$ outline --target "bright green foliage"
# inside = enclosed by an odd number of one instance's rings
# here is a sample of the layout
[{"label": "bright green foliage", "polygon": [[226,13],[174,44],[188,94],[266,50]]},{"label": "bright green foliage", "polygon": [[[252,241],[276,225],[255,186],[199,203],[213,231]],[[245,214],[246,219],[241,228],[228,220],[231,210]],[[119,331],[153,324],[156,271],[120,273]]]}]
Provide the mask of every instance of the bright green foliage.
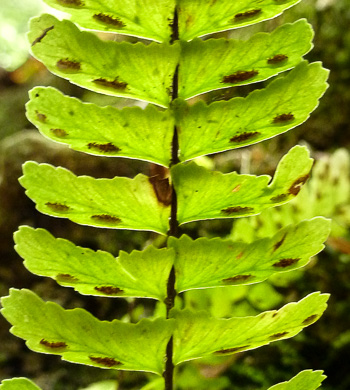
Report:
[{"label": "bright green foliage", "polygon": [[322,371],[316,371],[306,370],[301,372],[289,381],[278,384],[269,388],[268,390],[314,390],[318,388],[321,384],[321,383],[326,377],[324,376]]},{"label": "bright green foliage", "polygon": [[[247,98],[236,98],[207,105],[201,101],[190,107],[181,100],[175,102],[176,106],[175,113],[180,130],[179,138],[180,150],[180,160],[184,161],[201,155],[214,153],[249,145],[270,138],[287,131],[304,122],[312,111],[317,107],[319,99],[328,87],[326,81],[328,73],[319,63],[308,64],[303,62],[286,76],[271,82],[267,88],[253,91]],[[292,114],[289,120],[283,121],[276,120],[281,114]]]},{"label": "bright green foliage", "polygon": [[145,111],[138,107],[127,108],[120,110],[110,107],[100,107],[94,104],[85,104],[77,99],[65,96],[56,89],[39,87],[30,92],[31,101],[27,105],[27,116],[39,129],[43,135],[55,141],[65,143],[74,149],[91,154],[107,156],[114,156],[134,158],[151,161],[165,166],[169,166],[171,151],[172,132],[174,125],[174,120],[169,110],[161,112],[151,105],[147,106]]},{"label": "bright green foliage", "polygon": [[292,337],[299,333],[304,327],[310,325],[318,319],[326,308],[329,294],[312,293],[298,303],[288,304],[278,311],[265,312],[255,317],[244,317],[228,319],[222,319],[212,318],[205,312],[180,311],[174,310],[172,315],[176,320],[176,327],[174,335],[174,360],[175,364],[194,359],[207,356],[213,353],[220,355],[230,354],[256,348],[278,340]]},{"label": "bright green foliage", "polygon": [[3,380],[5,381],[1,382],[0,389],[3,390],[39,390],[41,389],[37,386],[31,381],[26,378],[12,378],[14,379]]},{"label": "bright green foliage", "polygon": [[[143,319],[138,324],[99,321],[83,309],[65,310],[53,302],[46,303],[29,290],[11,290],[10,295],[2,300],[4,315],[12,325],[11,333],[26,340],[28,347],[38,352],[62,355],[65,360],[105,368],[154,372],[164,376],[167,390],[172,389],[172,357],[174,365],[197,358],[231,354],[256,348],[277,340],[292,337],[319,318],[325,309],[328,296],[314,293],[277,311],[266,312],[254,317],[216,318],[203,311],[174,308],[176,294],[183,291],[221,286],[241,285],[234,293],[241,294],[246,285],[263,281],[271,275],[302,267],[322,249],[329,230],[329,220],[317,218],[287,227],[271,237],[248,244],[219,239],[177,237],[177,225],[198,220],[242,217],[256,214],[294,199],[309,176],[313,161],[305,147],[296,146],[282,158],[273,177],[215,172],[187,161],[195,157],[249,145],[282,133],[302,123],[316,107],[327,86],[326,81],[328,73],[319,63],[309,64],[301,59],[312,47],[313,28],[304,20],[278,27],[271,33],[260,33],[245,41],[222,39],[199,40],[199,36],[235,28],[275,17],[299,0],[209,0],[45,0],[49,5],[69,13],[73,19],[60,21],[51,15],[43,15],[32,20],[29,38],[34,56],[45,64],[51,72],[87,89],[104,94],[143,100],[161,107],[148,106],[143,110],[137,107],[120,110],[80,102],[51,88],[34,88],[27,106],[29,118],[45,136],[79,151],[96,155],[141,159],[171,168],[164,173],[149,177],[140,173],[134,178],[95,179],[87,176],[78,176],[63,168],[27,161],[20,182],[40,212],[82,224],[115,229],[147,230],[170,236],[162,249],[151,246],[142,251],[121,252],[116,259],[109,253],[78,247],[66,240],[53,238],[46,230],[23,227],[15,234],[16,249],[32,272],[55,279],[61,285],[74,287],[79,293],[112,297],[144,297],[161,301],[156,317],[167,311],[165,318]],[[293,68],[292,72],[244,98],[210,104],[186,102],[189,98],[211,91],[265,80]],[[149,44],[100,40],[93,32],[80,31],[73,21],[86,28],[148,38],[157,41]],[[302,380],[306,390],[314,390],[321,380],[321,375],[305,371],[277,389],[293,389]],[[159,381],[145,385],[144,389],[163,388]]]},{"label": "bright green foliage", "polygon": [[175,165],[171,171],[178,201],[178,214],[177,218],[180,224],[192,221],[204,219],[225,218],[239,217],[257,214],[266,208],[287,202],[297,195],[303,183],[307,180],[313,161],[309,156],[307,149],[303,147],[297,146],[290,150],[288,154],[283,157],[278,166],[271,184],[269,184],[271,177],[267,175],[260,176],[240,175],[235,172],[227,174],[209,171],[193,163]]},{"label": "bright green foliage", "polygon": [[210,287],[258,283],[277,272],[289,271],[303,266],[308,262],[309,258],[323,249],[323,243],[329,234],[330,222],[320,217],[312,220],[303,222],[295,226],[290,226],[280,231],[273,238],[256,241],[249,245],[216,238],[212,239],[202,238],[193,241],[187,236],[182,236],[179,240],[171,238],[168,245],[175,249],[176,254],[175,267],[177,274],[176,290],[180,292],[192,289]]},{"label": "bright green foliage", "polygon": [[[168,106],[170,101],[169,91],[172,85],[172,79],[179,57],[179,45],[158,44],[154,43],[147,46],[141,43],[133,44],[122,42],[102,41],[95,35],[89,32],[82,32],[72,23],[67,20],[60,21],[51,15],[44,15],[31,20],[31,29],[28,36],[31,43],[33,54],[44,63],[51,72],[85,88],[105,94],[128,97],[143,100],[163,106]],[[152,62],[152,67],[148,66]]]},{"label": "bright green foliage", "polygon": [[[179,75],[179,96],[185,99],[213,90],[265,80],[283,71],[290,69],[299,63],[303,55],[307,53],[312,47],[311,41],[314,33],[306,20],[302,19],[292,24],[286,24],[274,30],[271,34],[265,33],[255,34],[248,42],[222,39],[212,39],[205,41],[198,39],[188,43],[183,43],[181,55]],[[277,55],[287,56],[284,60],[272,63],[268,63]]]},{"label": "bright green foliage", "polygon": [[125,229],[148,230],[164,233],[168,230],[168,219],[170,212],[170,208],[159,202],[149,178],[144,175],[140,174],[133,179],[118,177],[111,179],[96,179],[86,176],[77,177],[69,171],[60,167],[56,168],[47,164],[39,164],[32,162],[27,162],[23,167],[24,175],[20,180],[21,184],[27,189],[27,195],[37,203],[38,210],[49,215],[68,218],[73,221],[82,224],[94,226]]},{"label": "bright green foliage", "polygon": [[62,355],[64,360],[104,368],[115,368],[123,370],[130,370],[147,371],[162,374],[164,367],[164,352],[174,326],[174,321],[161,318],[154,320],[143,319],[137,324],[130,324],[115,320],[111,322],[98,320],[85,310],[80,309],[64,310],[57,304],[50,302],[45,303],[39,297],[29,290],[20,290],[12,289],[9,296],[2,299],[3,308],[2,312],[5,317],[13,326],[11,330],[13,334],[26,340],[29,348],[38,352]]},{"label": "bright green foliage", "polygon": [[66,240],[56,239],[45,230],[23,227],[15,234],[16,250],[25,260],[24,264],[32,272],[39,275],[51,277],[64,286],[71,286],[83,294],[117,297],[144,297],[155,298],[163,302],[166,297],[166,284],[171,267],[175,264],[176,274],[176,290],[180,292],[192,289],[256,283],[264,280],[274,273],[288,271],[304,266],[311,257],[323,249],[323,243],[328,236],[330,222],[322,218],[316,218],[281,230],[273,238],[260,240],[249,245],[227,241],[218,238],[214,239],[201,238],[194,241],[184,234],[180,239],[169,238],[169,248],[157,249],[152,246],[143,251],[133,251],[130,255],[122,251],[117,259],[107,252],[99,251],[95,252],[89,249],[78,247]]}]

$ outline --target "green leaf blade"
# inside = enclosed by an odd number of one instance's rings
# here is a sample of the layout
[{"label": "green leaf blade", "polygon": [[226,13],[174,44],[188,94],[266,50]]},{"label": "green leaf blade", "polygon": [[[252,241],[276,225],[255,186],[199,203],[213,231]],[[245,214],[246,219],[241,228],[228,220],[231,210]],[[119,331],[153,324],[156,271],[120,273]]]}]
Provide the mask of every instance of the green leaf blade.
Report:
[{"label": "green leaf blade", "polygon": [[33,382],[26,378],[13,378],[11,379],[7,379],[2,381],[0,385],[0,389],[3,390],[42,390],[37,386],[33,383]]},{"label": "green leaf blade", "polygon": [[179,97],[187,99],[206,92],[265,80],[280,73],[296,66],[305,54],[311,50],[312,46],[313,30],[304,18],[292,24],[285,24],[270,33],[258,33],[247,41],[240,41],[220,39],[212,39],[205,41],[198,39],[191,42],[182,44],[182,57],[180,61],[179,76]]},{"label": "green leaf blade", "polygon": [[16,244],[15,248],[18,254],[25,260],[24,264],[28,270],[37,275],[51,277],[61,285],[74,287],[76,291],[86,295],[94,295],[108,297],[144,297],[157,299],[161,301],[165,300],[167,280],[173,263],[173,251],[165,248],[157,249],[151,246],[142,252],[134,251],[130,254],[122,252],[117,259],[107,252],[101,251],[96,252],[89,249],[76,246],[68,240],[54,238],[50,233],[43,229],[34,229],[23,225],[15,234],[14,238]]},{"label": "green leaf blade", "polygon": [[83,103],[77,99],[66,96],[53,88],[37,87],[30,92],[30,100],[27,104],[27,117],[39,130],[44,136],[57,142],[68,144],[72,149],[91,154],[113,157],[125,157],[149,161],[169,167],[174,120],[169,110],[161,111],[151,105],[147,106],[144,110],[138,107],[130,107],[119,110],[112,107],[102,107],[89,103]]},{"label": "green leaf blade", "polygon": [[44,0],[48,5],[61,11],[68,12],[71,16],[71,21],[76,23],[85,28],[90,29],[128,35],[150,39],[162,42],[169,41],[171,33],[169,22],[173,17],[175,5],[173,0],[164,0],[157,2],[150,0],[144,0],[135,2],[134,0],[111,0],[107,1],[91,0],[77,0],[73,1],[57,0]]},{"label": "green leaf blade", "polygon": [[174,364],[211,355],[226,355],[257,348],[275,341],[292,337],[299,333],[303,328],[316,321],[322,314],[326,308],[326,303],[329,298],[328,294],[313,293],[297,303],[287,304],[278,311],[271,311],[265,312],[255,317],[243,317],[227,319],[220,319],[210,318],[206,312],[174,311],[173,316],[176,320],[177,325],[174,334]]},{"label": "green leaf blade", "polygon": [[323,242],[327,239],[330,231],[330,221],[320,217],[308,221],[304,221],[296,225],[291,225],[281,230],[271,238],[265,238],[249,244],[224,240],[217,238],[211,239],[201,238],[194,241],[185,235],[178,239],[172,238],[169,243],[170,247],[174,248],[176,255],[175,263],[176,277],[176,291],[181,292],[192,289],[251,284],[260,282],[265,280],[270,276],[278,272],[287,272],[305,266],[309,261],[310,257],[315,255],[324,248]]},{"label": "green leaf blade", "polygon": [[323,371],[304,370],[287,382],[283,382],[275,385],[269,388],[268,390],[315,390],[320,387],[321,383],[326,377],[323,373]]},{"label": "green leaf blade", "polygon": [[[39,297],[29,290],[19,290],[11,289],[9,297],[2,298],[3,307],[2,312],[5,318],[13,325],[11,332],[15,335],[25,340],[28,347],[33,350],[41,353],[61,355],[63,359],[72,362],[104,368],[110,368],[122,370],[147,371],[159,374],[163,372],[165,349],[173,329],[173,322],[160,318],[153,321],[144,319],[137,324],[128,324],[115,320],[111,322],[98,320],[86,311],[81,309],[65,310],[55,303],[42,301]],[[140,349],[140,343],[144,347]]]},{"label": "green leaf blade", "polygon": [[285,10],[297,4],[301,0],[287,0],[283,1],[269,0],[264,0],[257,2],[253,0],[219,1],[214,0],[210,1],[204,0],[200,1],[186,0],[179,0],[179,24],[180,38],[188,41],[200,36],[250,25],[266,20],[271,19],[281,14]]},{"label": "green leaf blade", "polygon": [[307,62],[302,62],[285,77],[272,81],[266,89],[253,91],[247,98],[235,98],[229,101],[216,102],[207,106],[203,101],[189,107],[181,100],[177,101],[175,110],[179,129],[180,160],[185,161],[200,156],[220,152],[253,144],[273,137],[288,131],[306,121],[311,113],[318,105],[318,101],[324,93],[328,86],[326,82],[328,71],[323,68],[320,63],[307,64]]},{"label": "green leaf blade", "polygon": [[32,46],[33,55],[42,62],[53,73],[87,89],[104,94],[142,100],[165,107],[169,106],[172,84],[172,79],[177,65],[180,48],[178,44],[173,45],[153,43],[147,46],[141,43],[133,44],[124,42],[102,41],[92,33],[79,30],[73,23],[67,20],[60,21],[50,15],[45,14],[37,18],[32,19],[28,36]]},{"label": "green leaf blade", "polygon": [[172,168],[171,173],[178,200],[178,220],[180,224],[198,220],[224,218],[233,218],[258,214],[264,209],[288,202],[296,196],[308,178],[313,162],[309,157],[307,149],[296,145],[282,159],[277,168],[273,181],[269,184],[270,176],[264,176],[240,175],[235,172],[227,174],[219,172],[212,172],[191,162],[187,164],[180,164]]},{"label": "green leaf blade", "polygon": [[118,177],[111,179],[96,179],[86,176],[76,176],[71,172],[61,167],[56,168],[47,164],[38,164],[34,162],[26,162],[23,167],[24,176],[20,179],[20,183],[26,190],[27,195],[35,202],[38,210],[45,214],[63,218],[67,218],[79,224],[117,229],[148,230],[164,234],[168,231],[168,220],[170,213],[170,206],[158,200],[156,193],[148,177],[140,174],[133,179]]}]

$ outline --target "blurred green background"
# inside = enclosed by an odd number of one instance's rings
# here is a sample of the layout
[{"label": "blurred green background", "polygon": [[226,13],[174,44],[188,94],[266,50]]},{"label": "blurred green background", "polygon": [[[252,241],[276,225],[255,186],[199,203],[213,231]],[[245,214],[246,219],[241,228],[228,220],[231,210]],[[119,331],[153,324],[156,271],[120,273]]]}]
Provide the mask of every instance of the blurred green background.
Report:
[{"label": "blurred green background", "polygon": [[[241,173],[273,174],[279,159],[295,144],[307,145],[316,161],[312,177],[297,199],[290,204],[264,212],[261,216],[232,221],[204,221],[187,224],[183,231],[195,238],[201,236],[220,236],[248,242],[259,237],[271,235],[283,226],[318,215],[333,218],[332,232],[325,250],[303,270],[292,272],[257,285],[193,291],[186,294],[184,300],[189,307],[209,310],[213,315],[223,317],[249,315],[280,307],[288,302],[300,299],[312,291],[330,292],[331,296],[329,308],[321,320],[294,338],[233,356],[196,361],[179,367],[177,374],[178,388],[182,390],[246,390],[265,389],[278,382],[289,379],[303,369],[323,369],[328,377],[323,386],[325,390],[350,390],[350,374],[348,368],[350,357],[350,170],[349,166],[350,124],[350,0],[305,0],[273,20],[216,36],[245,39],[257,31],[270,31],[283,23],[306,17],[315,29],[315,48],[306,56],[309,61],[320,61],[331,71],[328,90],[317,109],[306,123],[278,137],[253,146],[219,154],[199,161],[211,168],[227,172],[235,170]],[[153,302],[137,299],[108,299],[82,296],[56,285],[54,281],[32,275],[23,266],[22,261],[13,249],[13,232],[22,224],[46,228],[55,236],[69,239],[78,245],[109,251],[115,255],[121,250],[142,249],[151,243],[162,245],[156,234],[145,232],[112,231],[76,225],[68,221],[48,217],[37,212],[18,183],[23,161],[31,160],[65,166],[78,175],[86,174],[97,177],[134,176],[139,172],[149,173],[149,164],[132,160],[88,156],[44,139],[26,118],[24,106],[28,99],[28,90],[37,85],[51,85],[72,96],[101,105],[109,104],[119,108],[136,104],[132,100],[103,96],[82,89],[54,76],[28,54],[29,47],[25,37],[29,18],[43,11],[53,12],[39,0],[2,0],[0,10],[0,289],[0,296],[7,295],[9,287],[32,289],[45,299],[53,300],[67,308],[84,307],[100,319],[121,319],[134,322],[145,316],[156,315],[158,309]],[[14,376],[28,376],[45,390],[75,389],[106,390],[162,389],[162,381],[143,373],[116,372],[66,363],[55,356],[46,356],[29,351],[21,340],[9,335],[9,325],[0,317],[0,380]],[[253,89],[264,87],[267,83],[210,93],[205,96],[206,102],[246,95]],[[134,38],[117,37],[114,39],[134,41]],[[91,383],[105,381],[97,387]]]}]

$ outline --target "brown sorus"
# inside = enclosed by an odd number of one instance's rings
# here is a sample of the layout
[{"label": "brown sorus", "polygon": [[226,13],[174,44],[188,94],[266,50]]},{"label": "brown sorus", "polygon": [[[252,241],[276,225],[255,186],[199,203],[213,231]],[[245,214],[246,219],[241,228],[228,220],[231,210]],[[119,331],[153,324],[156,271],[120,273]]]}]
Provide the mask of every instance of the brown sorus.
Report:
[{"label": "brown sorus", "polygon": [[100,214],[102,215],[94,215],[90,217],[94,220],[96,220],[102,222],[112,223],[117,224],[121,222],[121,219],[117,217],[105,214]]},{"label": "brown sorus", "polygon": [[122,363],[113,358],[107,357],[99,357],[89,356],[89,359],[94,362],[107,367],[112,367],[120,365],[122,365]]},{"label": "brown sorus", "polygon": [[235,142],[237,143],[244,142],[259,135],[261,133],[257,132],[245,132],[231,138],[230,141],[231,142]]},{"label": "brown sorus", "polygon": [[53,210],[59,212],[66,212],[70,210],[70,207],[66,205],[60,203],[54,202],[47,202],[44,204]]},{"label": "brown sorus", "polygon": [[68,6],[73,6],[80,7],[84,5],[84,3],[80,0],[57,0],[57,2],[63,5]]},{"label": "brown sorus", "polygon": [[319,315],[316,314],[312,315],[306,318],[302,323],[304,325],[309,325],[315,321],[317,321],[315,320],[319,317],[317,316]]},{"label": "brown sorus", "polygon": [[238,275],[236,276],[223,279],[222,282],[227,283],[234,283],[248,280],[249,279],[253,276],[249,274],[245,275]]},{"label": "brown sorus", "polygon": [[276,251],[283,243],[284,242],[287,235],[288,234],[284,234],[284,235],[279,241],[274,244],[274,250],[272,251]]},{"label": "brown sorus", "polygon": [[281,194],[279,195],[278,195],[269,199],[272,201],[277,203],[280,202],[281,202],[287,199],[288,198],[288,194]]},{"label": "brown sorus", "polygon": [[278,115],[273,119],[273,123],[280,123],[287,122],[293,120],[294,120],[294,115],[291,113],[286,113]]},{"label": "brown sorus", "polygon": [[75,282],[79,281],[79,279],[69,274],[59,274],[56,276],[56,280],[58,281],[65,282]]},{"label": "brown sorus", "polygon": [[39,111],[35,111],[37,119],[41,122],[45,122],[47,118],[46,115],[43,114],[38,112]]},{"label": "brown sorus", "polygon": [[250,70],[252,71],[238,71],[230,75],[224,76],[221,82],[224,83],[230,83],[232,84],[242,82],[250,79],[257,75],[259,72],[255,70]]},{"label": "brown sorus", "polygon": [[68,345],[64,342],[50,342],[44,339],[41,339],[40,344],[43,345],[48,348],[55,349],[59,349],[68,347],[66,346]]},{"label": "brown sorus", "polygon": [[286,331],[284,332],[276,333],[276,334],[269,336],[269,340],[277,340],[289,334],[290,333]]},{"label": "brown sorus", "polygon": [[286,259],[281,259],[277,262],[273,264],[273,266],[279,268],[283,268],[288,267],[296,263],[301,259],[299,258],[284,258]]},{"label": "brown sorus", "polygon": [[114,89],[119,90],[125,90],[127,86],[127,83],[118,81],[118,78],[112,81],[109,81],[103,78],[100,78],[93,80],[93,82],[98,85]]},{"label": "brown sorus", "polygon": [[254,10],[249,10],[245,12],[239,13],[235,15],[233,20],[234,22],[241,21],[245,19],[253,17],[261,13],[261,9],[252,9]]},{"label": "brown sorus", "polygon": [[111,25],[117,28],[122,28],[126,26],[124,22],[122,22],[119,18],[108,15],[107,14],[99,13],[100,14],[96,14],[92,17],[96,20],[102,23],[109,25]]},{"label": "brown sorus", "polygon": [[267,63],[271,65],[279,64],[279,63],[283,62],[288,59],[288,56],[283,54],[278,54],[272,57],[267,60]]},{"label": "brown sorus", "polygon": [[301,190],[301,186],[308,180],[309,176],[309,174],[307,174],[303,176],[294,181],[292,185],[290,187],[288,191],[291,194],[296,196],[300,191]]},{"label": "brown sorus", "polygon": [[101,151],[106,153],[117,152],[122,150],[110,142],[108,143],[103,144],[99,144],[95,142],[92,142],[87,145],[89,149],[97,149]]},{"label": "brown sorus", "polygon": [[237,347],[225,349],[219,350],[214,353],[218,354],[222,354],[233,353],[241,351],[250,347],[251,346],[247,345],[245,346]]},{"label": "brown sorus", "polygon": [[64,137],[68,135],[66,131],[62,129],[52,129],[54,128],[50,129],[50,130],[55,136],[60,138]]},{"label": "brown sorus", "polygon": [[95,290],[99,292],[103,293],[107,295],[110,295],[123,293],[123,290],[117,287],[109,286],[103,286],[101,287],[94,287]]},{"label": "brown sorus", "polygon": [[54,26],[51,26],[43,30],[43,33],[37,38],[33,41],[32,46],[33,46],[38,43],[42,41],[41,40],[45,37],[47,33],[53,29],[54,29]]},{"label": "brown sorus", "polygon": [[254,210],[252,207],[246,207],[237,206],[233,207],[229,207],[225,209],[222,209],[221,212],[228,215],[239,213],[246,213],[250,212]]},{"label": "brown sorus", "polygon": [[78,71],[81,69],[81,65],[80,62],[71,60],[67,59],[62,59],[57,62],[56,65],[59,70],[66,71]]}]

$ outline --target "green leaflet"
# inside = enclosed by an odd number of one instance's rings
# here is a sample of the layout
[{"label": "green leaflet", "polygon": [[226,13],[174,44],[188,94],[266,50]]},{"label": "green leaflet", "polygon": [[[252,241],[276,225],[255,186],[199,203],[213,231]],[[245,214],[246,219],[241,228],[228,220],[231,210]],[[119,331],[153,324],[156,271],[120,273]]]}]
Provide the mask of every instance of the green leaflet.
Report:
[{"label": "green leaflet", "polygon": [[258,33],[247,41],[242,41],[219,39],[212,39],[205,41],[198,39],[188,43],[182,42],[182,55],[180,60],[179,77],[179,97],[186,99],[213,90],[265,80],[282,72],[295,67],[312,47],[313,30],[304,18],[292,24],[286,24],[278,28],[271,33]]},{"label": "green leaflet", "polygon": [[133,179],[118,177],[111,179],[96,179],[86,176],[77,177],[71,172],[61,167],[56,168],[47,164],[38,164],[34,162],[26,162],[23,167],[24,176],[20,178],[21,185],[27,189],[26,193],[36,204],[38,210],[45,214],[67,218],[77,223],[94,226],[120,229],[147,230],[155,231],[162,234],[166,233],[168,229],[168,221],[170,210],[168,203],[158,201],[155,190],[147,176],[139,174]]},{"label": "green leaflet", "polygon": [[2,314],[13,326],[10,331],[15,335],[25,340],[28,347],[37,352],[61,355],[64,360],[104,368],[111,368],[124,370],[147,371],[160,374],[163,372],[165,349],[174,327],[173,321],[159,318],[153,321],[145,319],[136,324],[123,323],[117,320],[110,322],[98,320],[89,313],[83,309],[65,310],[57,304],[50,302],[46,303],[30,290],[21,290],[11,289],[8,297],[2,298]]},{"label": "green leaflet", "polygon": [[183,40],[190,40],[197,37],[212,33],[249,25],[273,18],[281,13],[286,9],[298,3],[301,0],[262,0],[258,1],[254,0],[222,0],[218,1],[214,0],[178,0],[179,8],[179,22],[180,38]]},{"label": "green leaflet", "polygon": [[45,14],[37,18],[32,19],[28,36],[32,46],[33,55],[42,62],[53,73],[85,88],[109,95],[122,96],[147,101],[164,107],[169,105],[170,100],[173,75],[178,62],[180,46],[176,44],[172,45],[153,43],[147,46],[141,43],[133,44],[124,42],[102,41],[91,32],[82,32],[71,22],[66,20],[60,21],[51,15]]},{"label": "green leaflet", "polygon": [[26,378],[14,378],[10,379],[7,379],[1,382],[0,389],[1,390],[42,390],[37,386],[33,383],[33,382]]},{"label": "green leaflet", "polygon": [[173,17],[175,0],[163,0],[159,1],[149,0],[79,0],[72,1],[66,0],[45,0],[46,3],[52,7],[71,14],[71,20],[76,23],[85,28],[109,32],[113,32],[151,39],[158,41],[166,41],[170,40],[171,30],[169,22]]},{"label": "green leaflet", "polygon": [[287,382],[280,383],[273,386],[267,390],[315,390],[320,387],[322,381],[327,377],[323,375],[323,371],[304,370]]},{"label": "green leaflet", "polygon": [[240,175],[235,172],[227,174],[219,172],[212,172],[191,162],[187,164],[179,164],[173,167],[171,171],[174,186],[177,194],[178,206],[178,213],[177,218],[180,224],[197,220],[221,218],[230,218],[258,214],[264,209],[285,203],[296,196],[307,179],[312,166],[312,161],[305,147],[295,146],[283,157],[278,166],[272,183],[268,184],[271,178],[267,175],[260,176]]},{"label": "green leaflet", "polygon": [[72,286],[77,291],[83,294],[116,297],[145,297],[158,299],[162,302],[166,296],[166,286],[170,271],[174,261],[174,251],[165,248],[157,249],[152,246],[143,251],[134,251],[130,254],[122,251],[116,260],[110,253],[102,251],[93,251],[89,249],[76,246],[68,240],[54,238],[50,233],[43,229],[38,229],[22,226],[19,231],[15,233],[15,249],[25,261],[25,267],[34,274],[51,277],[64,286]]},{"label": "green leaflet", "polygon": [[208,314],[203,311],[197,312],[173,310],[172,317],[176,319],[176,326],[174,334],[174,364],[211,355],[213,353],[217,355],[226,355],[257,348],[278,340],[292,337],[299,333],[303,328],[313,323],[321,316],[327,305],[328,294],[313,293],[297,303],[287,304],[278,311],[268,311],[254,317],[244,317],[225,319],[210,318]]},{"label": "green leaflet", "polygon": [[131,107],[120,110],[112,107],[100,107],[94,104],[83,103],[76,99],[65,96],[54,88],[37,87],[30,92],[31,99],[27,106],[27,116],[32,123],[37,126],[43,135],[55,141],[68,144],[72,148],[86,153],[107,156],[117,156],[141,159],[168,166],[171,153],[171,146],[174,124],[174,120],[169,110],[161,111],[149,104],[144,110],[138,107]]},{"label": "green leaflet", "polygon": [[281,272],[299,268],[307,264],[310,257],[315,255],[324,248],[323,242],[327,239],[330,229],[330,221],[320,217],[291,226],[281,230],[271,238],[262,239],[249,244],[224,240],[217,238],[212,239],[200,238],[194,241],[187,236],[183,236],[179,239],[170,237],[168,245],[175,249],[176,291],[180,292],[191,289],[257,283],[263,281],[276,272]]},{"label": "green leaflet", "polygon": [[180,160],[185,161],[195,157],[237,148],[256,143],[283,133],[297,126],[306,121],[310,113],[318,106],[318,100],[324,93],[328,85],[326,81],[329,72],[318,63],[309,64],[305,61],[300,64],[287,75],[272,82],[264,90],[255,90],[246,98],[235,98],[227,102],[223,101],[213,103],[208,106],[202,101],[190,107],[181,99],[175,101],[175,112],[179,130]]}]

